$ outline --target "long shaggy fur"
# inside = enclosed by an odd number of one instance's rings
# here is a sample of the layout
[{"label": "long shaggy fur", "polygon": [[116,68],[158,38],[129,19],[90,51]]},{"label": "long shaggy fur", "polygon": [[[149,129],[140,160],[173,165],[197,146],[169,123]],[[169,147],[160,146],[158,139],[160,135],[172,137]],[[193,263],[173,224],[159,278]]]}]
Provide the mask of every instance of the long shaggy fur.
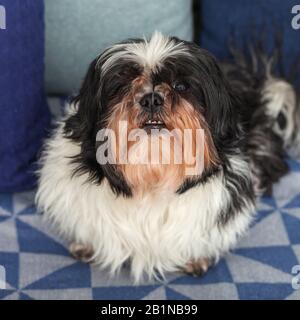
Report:
[{"label": "long shaggy fur", "polygon": [[[131,40],[111,47],[92,62],[80,92],[69,109],[65,120],[60,123],[51,138],[47,141],[41,162],[40,179],[37,201],[39,207],[69,241],[85,245],[94,250],[91,260],[115,274],[125,263],[129,263],[134,281],[139,282],[145,274],[149,278],[161,276],[168,272],[184,269],[189,262],[199,259],[207,259],[217,261],[219,257],[235,245],[238,239],[247,229],[253,218],[256,195],[271,191],[272,184],[288,171],[284,161],[284,146],[293,129],[284,130],[290,125],[289,118],[278,117],[285,104],[293,104],[291,87],[283,81],[267,76],[258,82],[255,73],[239,65],[221,65],[207,52],[194,44],[155,33],[150,40]],[[164,105],[158,115],[168,129],[190,126],[205,129],[205,166],[201,175],[190,177],[179,174],[174,167],[158,168],[161,175],[155,173],[157,168],[135,168],[127,165],[99,164],[96,159],[96,135],[99,130],[108,127],[113,128],[119,119],[126,119],[133,128],[142,126],[148,114],[140,108],[139,101],[149,91],[156,90],[164,100]],[[177,81],[188,84],[180,93],[173,84]],[[274,90],[281,84],[282,90]]]}]

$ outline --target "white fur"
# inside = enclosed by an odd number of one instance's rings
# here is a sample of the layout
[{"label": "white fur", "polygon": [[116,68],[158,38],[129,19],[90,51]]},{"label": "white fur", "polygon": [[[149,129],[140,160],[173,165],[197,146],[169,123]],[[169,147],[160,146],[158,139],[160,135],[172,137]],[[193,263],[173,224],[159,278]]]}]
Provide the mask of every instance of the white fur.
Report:
[{"label": "white fur", "polygon": [[[180,195],[169,192],[157,195],[147,195],[142,198],[125,198],[121,196],[117,197],[111,190],[105,179],[100,186],[86,181],[88,175],[72,176],[74,165],[70,163],[69,157],[79,153],[80,147],[62,136],[62,123],[47,144],[43,159],[43,164],[40,174],[40,183],[37,195],[37,202],[39,207],[69,241],[92,245],[95,251],[94,260],[103,268],[108,267],[113,273],[119,270],[123,262],[130,259],[133,278],[137,282],[141,280],[144,274],[153,277],[177,270],[185,265],[189,260],[199,258],[217,258],[235,244],[239,235],[243,234],[249,225],[254,208],[246,202],[242,212],[238,213],[224,226],[216,224],[221,210],[226,208],[230,200],[230,195],[225,187],[223,174],[210,179],[207,183],[195,187]],[[230,159],[233,169],[247,175],[248,165],[238,156]]]},{"label": "white fur", "polygon": [[274,132],[278,134],[283,139],[285,148],[286,148],[290,156],[296,158],[300,158],[300,105],[297,105],[296,93],[294,89],[290,84],[283,80],[270,77],[266,82],[263,92],[263,98],[267,100],[267,114],[275,120],[281,111],[285,116],[287,120],[287,127],[284,129],[282,131],[276,121],[274,124]]},{"label": "white fur", "polygon": [[274,129],[283,139],[286,147],[289,144],[293,133],[295,129],[295,120],[296,96],[295,92],[293,88],[290,84],[283,80],[274,78],[269,78],[266,82],[263,92],[263,97],[267,102],[267,114],[275,120],[281,111],[287,119],[287,127],[282,131],[276,122],[274,128]]},{"label": "white fur", "polygon": [[145,39],[139,43],[127,43],[114,45],[105,51],[103,55],[101,55],[98,62],[102,60],[105,61],[102,66],[102,72],[105,73],[114,63],[120,59],[125,59],[136,62],[142,66],[145,71],[150,70],[154,70],[160,67],[163,61],[168,57],[176,56],[184,54],[189,54],[185,46],[181,42],[177,44],[170,38],[161,34],[162,33],[155,31],[150,40]]}]

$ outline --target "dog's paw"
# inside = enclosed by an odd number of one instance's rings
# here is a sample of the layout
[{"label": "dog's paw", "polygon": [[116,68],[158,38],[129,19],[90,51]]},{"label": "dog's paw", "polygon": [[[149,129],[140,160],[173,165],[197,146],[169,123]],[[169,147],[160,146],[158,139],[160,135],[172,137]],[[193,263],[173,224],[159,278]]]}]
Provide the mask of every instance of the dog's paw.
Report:
[{"label": "dog's paw", "polygon": [[192,275],[196,277],[201,276],[206,273],[208,269],[212,264],[212,260],[211,259],[203,258],[199,258],[201,259],[194,260],[194,259],[187,262],[183,270],[184,270],[185,273]]},{"label": "dog's paw", "polygon": [[91,245],[86,245],[74,242],[70,244],[69,250],[70,252],[74,258],[80,261],[85,262],[91,262],[94,253],[93,249]]}]

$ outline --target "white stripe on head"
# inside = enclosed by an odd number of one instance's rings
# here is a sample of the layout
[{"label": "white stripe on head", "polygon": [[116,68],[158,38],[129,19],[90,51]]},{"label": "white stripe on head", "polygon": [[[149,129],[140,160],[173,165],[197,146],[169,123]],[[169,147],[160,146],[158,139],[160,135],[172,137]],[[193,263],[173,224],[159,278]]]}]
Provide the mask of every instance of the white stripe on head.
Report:
[{"label": "white stripe on head", "polygon": [[177,55],[189,54],[186,47],[183,42],[176,43],[174,40],[167,36],[162,35],[161,33],[156,31],[152,36],[150,40],[144,39],[140,42],[134,42],[121,44],[117,44],[107,49],[100,57],[97,64],[104,60],[101,70],[104,73],[115,63],[120,59],[124,59],[130,61],[136,61],[139,65],[145,69],[154,70],[154,71],[160,68],[162,63],[166,58],[171,57]]}]

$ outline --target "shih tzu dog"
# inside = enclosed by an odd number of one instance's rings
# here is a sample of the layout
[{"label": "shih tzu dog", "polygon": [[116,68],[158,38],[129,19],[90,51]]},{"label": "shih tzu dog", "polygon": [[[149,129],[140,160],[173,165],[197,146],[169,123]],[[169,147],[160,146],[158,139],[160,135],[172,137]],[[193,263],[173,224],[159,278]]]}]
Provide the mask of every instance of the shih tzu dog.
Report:
[{"label": "shih tzu dog", "polygon": [[[130,265],[131,274],[137,283],[146,275],[150,278],[163,276],[168,272],[182,270],[193,275],[201,275],[226,252],[235,245],[238,239],[248,228],[254,216],[256,196],[272,192],[272,184],[280,179],[289,170],[284,162],[285,150],[295,139],[296,94],[292,86],[283,80],[272,77],[268,62],[264,66],[264,74],[258,78],[257,62],[246,66],[241,63],[229,64],[219,64],[211,54],[192,43],[165,36],[157,32],[148,40],[134,39],[111,46],[91,63],[79,94],[70,106],[66,116],[47,143],[42,157],[37,202],[39,207],[69,242],[71,253],[80,260],[93,262],[115,273],[126,263]],[[132,159],[148,158],[149,143],[153,135],[160,141],[171,132],[176,132],[174,141],[185,131],[189,130],[190,148],[176,149],[173,143],[167,151],[159,144],[158,153],[163,159],[166,155],[172,160],[168,163],[156,162],[120,161],[120,150],[129,152]],[[201,158],[201,169],[190,175],[191,162],[174,162],[175,156],[183,152],[195,155],[193,159]],[[137,139],[127,139],[133,130],[144,133]],[[108,143],[108,136],[102,137],[109,131],[115,133],[115,141]],[[126,123],[125,131],[119,132],[119,123]],[[99,161],[99,151],[103,150],[105,145],[106,149]],[[199,131],[203,133],[199,141],[196,136]]]}]

